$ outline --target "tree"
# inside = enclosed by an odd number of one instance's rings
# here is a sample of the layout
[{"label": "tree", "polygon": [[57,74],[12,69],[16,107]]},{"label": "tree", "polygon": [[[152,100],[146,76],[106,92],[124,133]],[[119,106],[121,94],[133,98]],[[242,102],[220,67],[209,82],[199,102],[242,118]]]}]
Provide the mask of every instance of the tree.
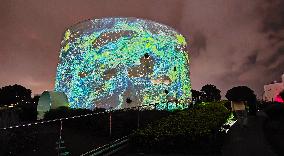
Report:
[{"label": "tree", "polygon": [[202,87],[201,92],[202,90],[202,99],[204,102],[208,102],[219,101],[221,98],[221,94],[220,96],[221,91],[214,85],[210,84],[206,84],[206,85]]},{"label": "tree", "polygon": [[3,87],[0,90],[0,102],[1,106],[12,106],[13,108],[14,109],[18,111],[19,116],[21,120],[26,121],[36,120],[37,114],[37,105],[38,97],[35,97],[34,100],[31,96],[31,90],[24,87],[16,84],[12,86],[11,85]]},{"label": "tree", "polygon": [[24,87],[20,85],[14,84],[16,85],[11,86],[11,85],[3,87],[0,90],[0,103],[2,106],[7,105],[5,106],[16,105],[20,105],[18,104],[23,103],[30,102],[32,98],[31,97],[31,90]]},{"label": "tree", "polygon": [[227,91],[226,95],[225,96],[228,100],[232,101],[236,101],[241,102],[239,101],[247,102],[249,107],[249,113],[255,115],[256,111],[256,95],[255,95],[253,90],[246,86],[236,86],[238,87],[234,87]]},{"label": "tree", "polygon": [[18,106],[21,108],[20,114],[19,114],[21,119],[25,121],[33,121],[37,120],[37,107],[40,96],[34,96],[31,100],[30,102],[24,103]]},{"label": "tree", "polygon": [[192,94],[192,100],[196,102],[196,103],[200,103],[201,102],[201,98],[202,94],[200,91],[195,90],[191,90]]}]

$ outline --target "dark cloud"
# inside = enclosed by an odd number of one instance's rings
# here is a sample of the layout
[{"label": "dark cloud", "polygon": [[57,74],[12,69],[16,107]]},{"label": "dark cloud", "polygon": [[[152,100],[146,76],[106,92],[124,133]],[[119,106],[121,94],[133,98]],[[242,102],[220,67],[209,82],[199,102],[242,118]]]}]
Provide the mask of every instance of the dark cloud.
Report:
[{"label": "dark cloud", "polygon": [[279,80],[279,75],[283,73],[284,73],[284,19],[284,0],[266,0],[268,1],[263,1],[263,3],[259,8],[261,18],[262,16],[261,23],[261,31],[263,34],[267,36],[267,40],[269,48],[267,52],[272,53],[263,61],[266,66],[267,66],[266,75],[270,74],[275,80]]},{"label": "dark cloud", "polygon": [[267,1],[264,1],[264,2],[261,8],[261,12],[263,16],[263,31],[266,32],[270,32],[270,31],[274,32],[278,32],[283,30],[284,28],[284,1],[282,0],[271,0]]},{"label": "dark cloud", "polygon": [[159,22],[173,27],[181,33],[185,35],[189,43],[189,51],[191,58],[191,74],[192,84],[194,89],[199,89],[204,85],[208,83],[214,84],[222,90],[223,96],[228,89],[236,85],[247,85],[251,87],[261,96],[263,89],[263,85],[275,79],[279,78],[283,71],[284,61],[283,50],[284,40],[284,7],[284,0],[261,0],[257,1],[239,0],[218,0],[214,1],[210,0],[109,0],[86,0],[82,1],[78,0],[51,0],[47,1],[39,0],[27,0],[23,1],[15,0],[0,0],[0,80],[0,86],[17,83],[32,89],[34,93],[40,93],[44,90],[51,90],[53,89],[60,44],[63,32],[69,27],[81,21],[92,18],[113,17],[133,17],[144,18]]},{"label": "dark cloud", "polygon": [[193,40],[191,45],[190,45],[193,52],[192,55],[197,56],[198,56],[201,51],[206,51],[206,47],[207,43],[205,42],[207,42],[206,37],[203,33],[196,31],[198,32],[196,32],[191,36],[193,36],[192,39],[193,37],[192,41]]},{"label": "dark cloud", "polygon": [[255,53],[252,54],[247,57],[247,61],[248,65],[255,65],[257,60],[257,52],[258,52],[256,49]]}]

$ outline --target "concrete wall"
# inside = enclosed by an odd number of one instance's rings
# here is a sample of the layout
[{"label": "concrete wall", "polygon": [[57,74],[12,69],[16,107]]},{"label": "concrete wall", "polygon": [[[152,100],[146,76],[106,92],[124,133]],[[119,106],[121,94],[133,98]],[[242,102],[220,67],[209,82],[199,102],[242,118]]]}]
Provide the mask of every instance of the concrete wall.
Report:
[{"label": "concrete wall", "polygon": [[279,93],[284,89],[284,83],[282,82],[283,83],[279,83],[269,84],[264,86],[264,93],[263,100],[268,101],[275,101],[276,96],[280,94]]}]

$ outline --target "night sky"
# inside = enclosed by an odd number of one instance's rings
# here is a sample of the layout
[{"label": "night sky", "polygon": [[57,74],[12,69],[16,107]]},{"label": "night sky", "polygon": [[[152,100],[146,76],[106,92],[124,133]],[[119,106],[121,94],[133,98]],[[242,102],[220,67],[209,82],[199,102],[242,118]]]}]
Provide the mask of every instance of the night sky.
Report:
[{"label": "night sky", "polygon": [[79,22],[87,19],[109,17],[135,17],[148,19],[171,26],[184,35],[188,40],[191,59],[191,77],[193,89],[199,90],[202,86],[209,83],[217,86],[225,94],[228,89],[238,85],[246,85],[252,88],[260,97],[263,92],[263,85],[279,79],[284,70],[284,0],[162,0],[0,0],[0,87],[17,83],[31,89],[35,95],[45,90],[53,90],[60,45],[63,33],[67,28]]}]

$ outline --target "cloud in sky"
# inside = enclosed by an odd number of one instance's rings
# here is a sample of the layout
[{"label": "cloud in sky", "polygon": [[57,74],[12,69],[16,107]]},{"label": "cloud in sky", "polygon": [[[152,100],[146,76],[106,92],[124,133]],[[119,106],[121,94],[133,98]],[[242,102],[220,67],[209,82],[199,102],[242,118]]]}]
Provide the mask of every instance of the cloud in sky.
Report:
[{"label": "cloud in sky", "polygon": [[0,0],[0,70],[0,86],[17,83],[32,89],[34,93],[40,93],[45,90],[53,90],[59,51],[63,32],[69,27],[79,22],[87,19],[107,17],[135,17],[148,19],[171,26],[186,36],[190,46],[189,51],[191,58],[191,78],[194,89],[199,89],[204,85],[210,83],[215,85],[222,90],[222,94],[225,94],[227,90],[236,85],[247,85],[256,91],[260,97],[263,90],[263,85],[280,78],[284,70],[284,0],[261,0],[257,1],[237,0],[201,0],[95,0],[87,0],[83,1],[77,0],[51,0],[47,1],[39,0]]}]

